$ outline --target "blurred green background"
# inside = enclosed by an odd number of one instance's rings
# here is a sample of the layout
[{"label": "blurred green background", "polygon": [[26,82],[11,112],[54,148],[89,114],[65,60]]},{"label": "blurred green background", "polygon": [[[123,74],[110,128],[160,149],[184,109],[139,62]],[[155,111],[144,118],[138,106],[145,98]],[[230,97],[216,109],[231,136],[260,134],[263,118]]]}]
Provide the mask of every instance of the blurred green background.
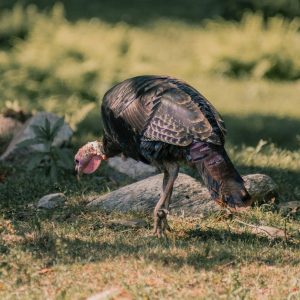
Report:
[{"label": "blurred green background", "polygon": [[[298,0],[230,0],[226,1],[218,0],[167,0],[163,1],[157,0],[93,0],[89,1],[81,0],[70,0],[66,1],[61,1],[66,9],[66,16],[68,20],[75,21],[83,18],[88,19],[94,17],[99,18],[106,22],[112,23],[125,22],[132,25],[141,25],[147,23],[151,23],[157,19],[165,18],[190,23],[199,23],[201,20],[209,18],[221,18],[235,20],[240,20],[245,12],[259,12],[263,14],[265,18],[279,15],[291,19],[300,15],[300,4]],[[18,3],[24,6],[31,4],[35,4],[40,9],[44,11],[49,11],[59,1],[51,0],[19,0]],[[16,1],[6,0],[1,0],[0,8],[11,8],[15,5]]]},{"label": "blurred green background", "polygon": [[16,1],[1,0],[0,5],[0,107],[17,106],[26,111],[47,110],[63,115],[76,131],[74,140],[78,145],[101,134],[101,124],[99,120],[99,106],[104,92],[115,83],[128,77],[143,74],[166,74],[181,78],[195,86],[211,100],[224,117],[229,130],[228,143],[237,146],[256,146],[261,138],[283,149],[295,150],[299,148],[300,132],[300,83],[300,42],[299,27],[300,3],[295,0],[265,1],[251,0],[236,1],[206,0],[168,1],[148,0],[52,1]]}]

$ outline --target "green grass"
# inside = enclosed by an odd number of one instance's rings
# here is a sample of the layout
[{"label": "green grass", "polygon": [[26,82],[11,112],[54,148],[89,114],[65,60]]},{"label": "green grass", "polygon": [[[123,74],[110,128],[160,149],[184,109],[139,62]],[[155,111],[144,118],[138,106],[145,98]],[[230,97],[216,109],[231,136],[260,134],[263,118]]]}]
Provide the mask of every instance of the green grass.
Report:
[{"label": "green grass", "polygon": [[[279,18],[271,20],[265,28],[259,15],[247,16],[242,23],[211,22],[207,25],[174,21],[157,21],[139,26],[108,23],[98,20],[81,20],[70,22],[62,16],[61,8],[57,6],[51,15],[42,14],[31,8],[26,12],[20,7],[0,18],[0,36],[0,109],[5,108],[5,101],[17,101],[22,109],[31,111],[44,109],[64,115],[76,131],[71,145],[73,153],[86,141],[101,137],[102,131],[99,108],[103,93],[115,82],[137,74],[169,74],[186,80],[207,96],[222,114],[228,127],[227,148],[238,170],[243,174],[259,172],[270,175],[278,185],[280,194],[278,201],[300,200],[300,108],[299,104],[300,82],[291,76],[299,69],[299,36],[297,21],[287,22]],[[79,183],[71,172],[54,184],[39,170],[28,172],[22,165],[0,162],[0,299],[83,299],[104,289],[117,286],[136,299],[283,299],[292,295],[297,300],[300,296],[299,258],[300,250],[299,214],[292,217],[279,212],[275,205],[256,207],[244,214],[230,217],[223,213],[212,214],[204,218],[187,219],[172,217],[170,222],[173,229],[168,240],[159,240],[151,234],[152,216],[144,215],[92,212],[85,209],[89,195],[106,193],[130,182],[130,178],[118,176],[118,183],[111,180],[112,171],[104,162],[94,176],[85,176]],[[289,239],[272,241],[254,234],[237,222],[237,218],[248,223],[273,226],[286,229]],[[35,205],[40,197],[51,192],[64,192],[67,198],[64,208],[47,211],[36,210]],[[111,219],[144,218],[149,226],[141,229],[132,229],[111,224]],[[285,78],[277,76],[276,81],[268,80],[268,65],[264,59],[276,66],[278,74],[286,74]],[[281,68],[281,59],[292,62],[289,69]],[[231,74],[237,62],[243,66],[237,74]],[[256,66],[247,73],[244,68],[249,62]],[[184,167],[183,171],[197,177],[194,171]],[[268,142],[263,148],[258,147],[260,139]],[[224,58],[236,58],[231,65]],[[273,60],[276,53],[281,58]]]},{"label": "green grass", "polygon": [[300,258],[298,223],[288,219],[286,224],[281,216],[276,213],[256,209],[240,218],[251,223],[262,223],[284,228],[294,237],[291,241],[270,241],[266,238],[255,236],[233,220],[221,214],[213,215],[204,219],[189,219],[171,218],[173,231],[168,241],[158,239],[152,236],[150,229],[153,221],[147,216],[138,216],[148,221],[149,228],[136,230],[111,225],[109,221],[116,218],[129,218],[133,215],[120,215],[86,211],[81,189],[68,191],[68,202],[64,209],[51,212],[42,212],[26,206],[14,211],[7,210],[1,224],[2,247],[1,279],[2,297],[28,299],[48,297],[58,299],[79,299],[112,286],[118,286],[125,290],[135,298],[158,299],[162,298],[177,299],[197,297],[202,298],[243,297],[255,299],[260,296],[268,296],[280,300],[299,288],[297,280]]}]

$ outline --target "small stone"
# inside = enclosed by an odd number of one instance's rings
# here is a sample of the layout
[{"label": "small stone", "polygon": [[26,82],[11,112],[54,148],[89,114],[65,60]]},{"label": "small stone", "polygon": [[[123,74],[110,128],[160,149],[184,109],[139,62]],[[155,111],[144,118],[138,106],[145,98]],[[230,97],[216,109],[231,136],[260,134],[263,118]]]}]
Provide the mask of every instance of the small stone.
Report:
[{"label": "small stone", "polygon": [[37,208],[51,209],[63,206],[64,203],[66,198],[64,194],[62,193],[52,193],[54,194],[49,194],[44,196],[38,201]]},{"label": "small stone", "polygon": [[157,173],[157,172],[156,168],[150,165],[144,164],[146,163],[139,162],[133,159],[129,158],[124,159],[124,158],[116,156],[117,157],[110,158],[108,161],[108,165],[119,172],[128,176],[136,180],[144,179]]}]

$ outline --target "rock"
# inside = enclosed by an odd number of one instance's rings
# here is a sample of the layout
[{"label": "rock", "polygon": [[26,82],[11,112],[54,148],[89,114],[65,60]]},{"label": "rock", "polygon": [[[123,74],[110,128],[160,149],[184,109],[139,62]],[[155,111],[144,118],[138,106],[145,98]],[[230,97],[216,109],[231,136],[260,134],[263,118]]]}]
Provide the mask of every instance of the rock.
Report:
[{"label": "rock", "polygon": [[0,154],[4,152],[10,141],[17,132],[21,129],[22,125],[22,123],[12,118],[3,116],[4,115],[0,115],[0,140],[1,144],[0,149]]},{"label": "rock", "polygon": [[276,183],[272,180],[272,178],[267,175],[263,174],[250,174],[246,176],[242,176],[245,182],[245,186],[248,191],[253,199],[255,203],[260,205],[266,203],[273,203],[277,200],[278,194],[278,187]]},{"label": "rock", "polygon": [[66,198],[64,194],[62,193],[52,193],[54,194],[49,194],[44,196],[38,201],[37,208],[51,209],[63,206],[64,203]]},{"label": "rock", "polygon": [[[99,208],[108,211],[127,212],[132,211],[150,213],[152,212],[159,198],[163,179],[163,175],[159,174],[126,186],[104,195],[97,197],[90,197],[88,207],[92,209]],[[203,216],[209,212],[221,209],[211,199],[208,190],[197,180],[185,174],[180,173],[175,183],[170,208],[172,214],[188,216]],[[246,187],[257,203],[264,203],[272,201],[276,194],[277,186],[269,176],[261,174],[251,174],[244,177]]]},{"label": "rock", "polygon": [[108,161],[108,165],[113,168],[117,170],[117,171],[130,177],[133,179],[138,180],[146,178],[157,173],[157,171],[154,167],[135,160],[130,158],[123,159],[123,158],[116,156],[117,157],[110,158]]},{"label": "rock", "polygon": [[[51,113],[45,112],[39,112],[29,119],[26,122],[23,126],[14,137],[7,148],[4,154],[0,158],[0,160],[11,158],[17,152],[16,145],[21,142],[28,139],[34,138],[35,134],[31,126],[34,125],[43,126],[46,118],[50,121],[51,126],[60,118],[56,115]],[[73,132],[69,125],[65,123],[61,128],[58,133],[54,141],[53,145],[57,146],[61,146],[63,144],[68,142],[72,136]],[[43,145],[33,145],[32,148],[39,151],[43,150]]]},{"label": "rock", "polygon": [[300,201],[291,201],[287,202],[283,202],[278,204],[278,206],[281,212],[282,211],[288,211],[292,213],[298,213],[296,212],[300,211]]}]

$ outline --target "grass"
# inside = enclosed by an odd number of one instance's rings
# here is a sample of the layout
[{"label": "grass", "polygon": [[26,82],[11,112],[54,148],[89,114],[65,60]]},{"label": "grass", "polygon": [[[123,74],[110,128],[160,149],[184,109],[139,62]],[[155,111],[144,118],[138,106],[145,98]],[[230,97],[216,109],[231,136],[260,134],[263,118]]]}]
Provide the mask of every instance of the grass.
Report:
[{"label": "grass", "polygon": [[[299,240],[295,239],[287,243],[283,241],[273,241],[253,235],[236,223],[221,214],[211,216],[202,220],[173,218],[171,223],[174,230],[168,241],[158,240],[152,236],[149,228],[136,230],[111,225],[109,221],[114,218],[129,218],[133,215],[106,214],[99,212],[87,212],[83,205],[82,196],[68,197],[68,203],[65,209],[51,212],[38,212],[29,208],[18,211],[3,220],[2,237],[3,241],[1,275],[2,299],[9,298],[34,299],[32,298],[82,299],[98,291],[114,286],[120,287],[135,298],[157,299],[164,298],[172,299],[205,298],[249,298],[253,299],[267,297],[280,300],[299,289],[299,259],[300,255]],[[240,218],[249,222],[266,222],[283,228],[283,219],[275,213],[263,212],[258,208]],[[298,224],[288,219],[286,227],[289,232],[297,237]],[[152,222],[148,216],[138,216],[148,220],[149,226]]]},{"label": "grass", "polygon": [[[282,213],[273,204],[254,208],[249,212],[231,218],[224,213],[212,214],[204,218],[171,218],[172,231],[168,240],[157,240],[151,233],[152,219],[149,215],[123,214],[87,211],[86,205],[89,195],[102,194],[131,182],[127,177],[118,177],[117,183],[110,177],[117,174],[104,163],[94,175],[84,177],[79,183],[71,172],[56,183],[51,182],[40,170],[26,171],[22,165],[0,162],[0,299],[84,299],[97,292],[117,286],[130,298],[139,299],[251,299],[298,299],[300,295],[299,259],[300,255],[299,213],[293,216]],[[215,22],[200,26],[176,21],[159,21],[141,26],[133,26],[126,24],[111,24],[98,20],[69,22],[63,16],[59,5],[51,14],[41,14],[31,7],[27,12],[20,8],[6,14],[5,21],[6,27],[0,26],[0,78],[2,86],[0,93],[1,108],[5,107],[5,101],[17,101],[22,109],[31,111],[43,109],[64,115],[75,130],[72,147],[73,154],[82,143],[101,136],[101,123],[98,108],[104,91],[117,81],[133,75],[144,73],[170,74],[186,80],[206,95],[223,115],[228,128],[227,148],[236,166],[242,174],[260,172],[270,175],[278,185],[280,194],[278,202],[300,200],[300,109],[299,102],[300,82],[289,77],[274,81],[268,80],[261,66],[246,74],[238,73],[234,76],[223,69],[225,63],[216,58],[232,56],[241,61],[276,53],[293,61],[286,75],[299,67],[299,34],[292,24],[276,17],[265,30],[259,16],[246,17],[242,23]],[[237,218],[247,223],[273,226],[285,229],[290,236],[288,240],[271,240],[256,235],[237,222]],[[51,192],[64,192],[67,198],[65,206],[51,211],[36,210],[35,204],[40,197]],[[113,225],[111,219],[143,218],[148,224],[147,228],[136,229]],[[265,38],[267,42],[253,48],[256,37]],[[184,167],[183,171],[195,176],[194,172]],[[268,142],[260,148],[261,140]],[[279,43],[284,37],[285,43]]]}]

